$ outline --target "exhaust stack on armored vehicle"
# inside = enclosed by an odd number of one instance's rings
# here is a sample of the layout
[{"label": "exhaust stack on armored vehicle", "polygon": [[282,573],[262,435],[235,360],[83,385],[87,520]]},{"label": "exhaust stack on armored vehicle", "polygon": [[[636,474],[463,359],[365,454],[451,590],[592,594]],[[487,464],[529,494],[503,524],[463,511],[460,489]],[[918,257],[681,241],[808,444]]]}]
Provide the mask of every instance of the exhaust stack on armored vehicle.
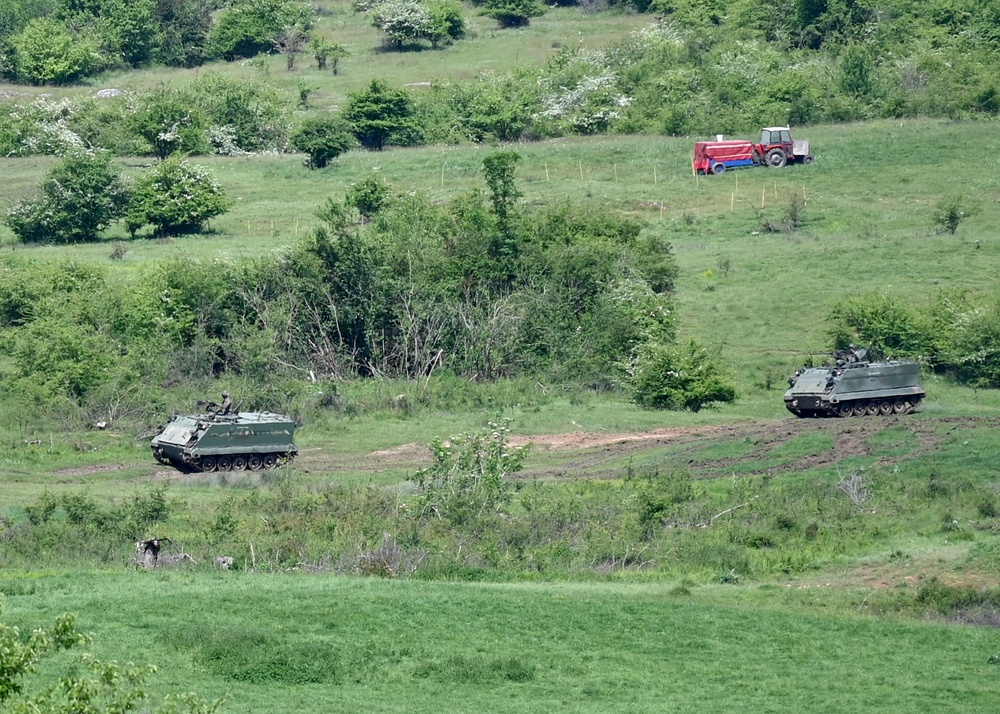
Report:
[{"label": "exhaust stack on armored vehicle", "polygon": [[835,353],[836,363],[831,367],[806,367],[797,371],[789,380],[789,387],[784,396],[786,408],[798,417],[821,417],[828,416],[851,417],[902,414],[909,413],[919,405],[926,393],[920,384],[920,365],[911,361],[868,361],[865,348],[853,348]]}]

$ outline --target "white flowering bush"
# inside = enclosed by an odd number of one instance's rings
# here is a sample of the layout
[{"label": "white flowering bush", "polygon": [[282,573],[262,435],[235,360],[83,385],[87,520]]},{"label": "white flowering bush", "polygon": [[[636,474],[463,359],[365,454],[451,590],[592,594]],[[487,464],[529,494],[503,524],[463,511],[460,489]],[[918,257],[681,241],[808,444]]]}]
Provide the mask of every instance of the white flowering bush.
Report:
[{"label": "white flowering bush", "polygon": [[225,212],[233,205],[232,200],[227,197],[221,185],[212,178],[204,168],[177,157],[171,157],[155,166],[151,171],[139,180],[125,217],[125,226],[133,237],[144,225],[153,225],[155,236],[174,235],[200,232],[208,220]]},{"label": "white flowering bush", "polygon": [[7,211],[6,223],[22,242],[67,244],[96,241],[104,229],[121,217],[129,201],[130,185],[106,152],[90,153],[80,151],[73,153],[47,175],[42,184],[40,196],[19,202]]},{"label": "white flowering bush", "polygon": [[413,42],[428,36],[433,29],[431,13],[426,6],[418,0],[385,0],[372,9],[372,24],[385,34],[387,46],[398,48],[409,42]]}]

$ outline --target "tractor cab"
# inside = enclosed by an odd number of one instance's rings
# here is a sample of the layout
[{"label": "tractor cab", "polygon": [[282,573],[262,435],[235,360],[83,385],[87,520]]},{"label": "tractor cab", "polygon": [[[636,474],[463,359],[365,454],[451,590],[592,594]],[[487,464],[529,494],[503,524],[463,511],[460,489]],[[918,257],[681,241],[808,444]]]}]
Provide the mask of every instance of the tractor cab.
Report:
[{"label": "tractor cab", "polygon": [[770,149],[779,148],[783,150],[787,156],[791,156],[793,144],[789,127],[770,127],[761,129],[760,145],[762,154],[766,154]]}]

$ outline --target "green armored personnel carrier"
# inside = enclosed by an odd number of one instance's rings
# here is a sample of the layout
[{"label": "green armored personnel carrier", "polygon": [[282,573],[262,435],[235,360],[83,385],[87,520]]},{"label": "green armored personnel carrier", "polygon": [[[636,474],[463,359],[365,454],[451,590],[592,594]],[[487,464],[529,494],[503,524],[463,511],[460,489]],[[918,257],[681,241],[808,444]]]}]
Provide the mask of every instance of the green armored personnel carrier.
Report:
[{"label": "green armored personnel carrier", "polygon": [[833,367],[807,367],[796,372],[789,380],[790,387],[784,395],[785,407],[798,417],[838,416],[842,417],[904,414],[914,410],[926,394],[920,384],[920,368],[918,363],[910,361],[867,361],[866,349],[853,349],[835,354],[836,362]]},{"label": "green armored personnel carrier", "polygon": [[160,463],[184,470],[205,472],[255,470],[271,468],[293,459],[298,450],[293,441],[295,425],[293,420],[287,416],[266,412],[242,412],[227,414],[210,412],[202,414],[175,416],[150,442],[153,455]]}]

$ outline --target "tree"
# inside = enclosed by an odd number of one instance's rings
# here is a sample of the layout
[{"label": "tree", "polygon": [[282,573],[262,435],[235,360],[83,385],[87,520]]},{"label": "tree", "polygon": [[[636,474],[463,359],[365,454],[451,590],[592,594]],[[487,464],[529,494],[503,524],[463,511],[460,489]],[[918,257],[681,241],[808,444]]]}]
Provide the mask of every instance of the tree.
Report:
[{"label": "tree", "polygon": [[221,16],[209,34],[209,47],[212,54],[228,61],[241,57],[251,57],[272,51],[272,41],[285,27],[298,26],[308,31],[312,25],[313,15],[310,6],[293,0],[234,0]]},{"label": "tree", "polygon": [[51,170],[43,181],[41,197],[19,202],[8,211],[7,223],[22,242],[56,243],[64,244],[97,241],[101,231],[120,217],[129,201],[130,188],[120,170],[112,164],[110,154],[103,152],[92,154],[81,151],[68,156],[62,163]]},{"label": "tree", "polygon": [[333,74],[335,75],[339,74],[339,60],[349,55],[348,49],[339,43],[334,43],[322,37],[314,36],[311,41],[312,51],[317,64],[317,69],[322,70],[326,69],[328,61],[330,61]]},{"label": "tree", "polygon": [[155,4],[154,0],[102,0],[97,25],[97,30],[104,43],[109,54],[122,58],[130,67],[139,67],[149,64],[152,60],[156,37],[157,28],[154,17]]},{"label": "tree", "polygon": [[156,0],[154,16],[159,31],[154,52],[154,61],[170,66],[193,67],[203,63],[207,54],[207,39],[212,23],[210,12],[210,3],[206,3],[201,0]]},{"label": "tree", "polygon": [[296,58],[303,50],[305,46],[309,43],[310,37],[307,31],[301,26],[297,24],[295,25],[287,26],[272,38],[272,43],[275,49],[286,56],[286,67],[287,71],[293,71]]},{"label": "tree", "polygon": [[442,45],[446,45],[465,36],[466,32],[465,22],[460,4],[451,0],[442,0],[427,4],[430,17],[430,27],[426,38],[431,41],[433,48]]},{"label": "tree", "polygon": [[291,135],[291,144],[296,150],[307,154],[306,166],[311,169],[320,169],[325,167],[333,160],[353,147],[356,143],[348,125],[341,118],[324,116],[306,120],[298,130]]},{"label": "tree", "polygon": [[370,150],[380,151],[387,145],[411,145],[418,142],[420,133],[416,119],[413,101],[405,90],[392,88],[386,83],[377,79],[372,81],[367,89],[349,94],[349,102],[344,114],[360,144]]},{"label": "tree", "polygon": [[484,8],[481,14],[495,19],[501,28],[523,27],[528,25],[531,17],[542,16],[545,12],[545,8],[535,0],[487,0],[484,4]]},{"label": "tree", "polygon": [[501,232],[508,236],[512,235],[512,229],[511,222],[513,209],[522,195],[515,183],[514,176],[516,165],[520,158],[518,153],[510,151],[492,153],[483,160],[483,172],[490,194],[493,212],[497,219]]},{"label": "tree", "polygon": [[98,58],[96,43],[86,35],[72,34],[63,22],[49,18],[33,19],[20,33],[11,38],[18,77],[34,85],[65,84],[87,75],[95,68]]},{"label": "tree", "polygon": [[187,154],[210,152],[210,147],[206,138],[207,122],[204,113],[188,94],[162,87],[142,97],[134,114],[127,121],[133,132],[148,142],[154,155],[162,160],[176,152]]},{"label": "tree", "polygon": [[171,157],[160,163],[139,180],[128,209],[125,219],[127,229],[133,236],[143,225],[150,224],[154,225],[154,235],[175,235],[200,232],[204,223],[210,219],[227,211],[233,204],[219,184],[210,177],[204,169],[178,157]]}]

